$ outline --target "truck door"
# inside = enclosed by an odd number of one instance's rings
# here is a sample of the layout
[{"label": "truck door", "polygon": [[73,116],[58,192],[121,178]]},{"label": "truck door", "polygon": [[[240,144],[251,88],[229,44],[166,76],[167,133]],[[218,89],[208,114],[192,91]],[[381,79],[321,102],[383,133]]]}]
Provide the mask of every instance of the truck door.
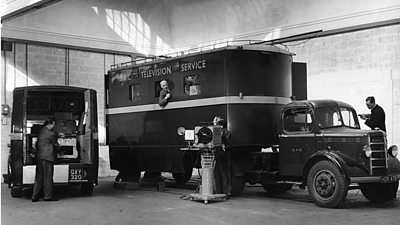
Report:
[{"label": "truck door", "polygon": [[97,105],[95,93],[93,90],[86,90],[84,93],[84,110],[82,118],[82,123],[84,131],[82,141],[83,141],[82,145],[81,156],[82,161],[81,162],[86,164],[90,164],[94,163],[94,160],[97,160],[98,148],[97,118]]},{"label": "truck door", "polygon": [[280,138],[280,150],[279,158],[281,175],[286,176],[302,176],[302,171],[305,163],[309,157],[309,156],[313,154],[315,150],[315,136],[313,119],[312,114],[310,109],[306,107],[296,108],[286,109],[283,113],[283,132]]}]

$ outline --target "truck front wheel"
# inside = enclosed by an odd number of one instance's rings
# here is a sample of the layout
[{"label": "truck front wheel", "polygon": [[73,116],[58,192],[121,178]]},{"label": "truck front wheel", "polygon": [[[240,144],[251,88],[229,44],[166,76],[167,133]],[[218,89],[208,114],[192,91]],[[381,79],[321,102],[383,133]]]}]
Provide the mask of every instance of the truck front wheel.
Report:
[{"label": "truck front wheel", "polygon": [[348,181],[341,173],[338,167],[333,163],[329,161],[320,161],[313,166],[309,172],[307,180],[308,192],[311,198],[315,204],[321,207],[331,208],[340,207],[344,202],[346,198],[348,190]]},{"label": "truck front wheel", "polygon": [[376,203],[381,203],[389,201],[396,198],[397,190],[398,190],[399,182],[397,181],[398,182],[384,184],[378,183],[360,184],[360,187],[361,191],[366,198],[370,201]]}]

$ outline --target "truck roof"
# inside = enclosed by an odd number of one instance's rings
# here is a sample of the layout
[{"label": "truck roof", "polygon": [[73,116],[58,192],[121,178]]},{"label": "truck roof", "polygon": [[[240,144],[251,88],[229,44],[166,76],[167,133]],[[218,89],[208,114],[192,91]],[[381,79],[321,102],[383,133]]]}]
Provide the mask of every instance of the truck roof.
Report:
[{"label": "truck roof", "polygon": [[294,101],[290,103],[287,104],[284,108],[284,109],[288,108],[297,107],[308,107],[317,108],[333,106],[338,106],[336,107],[342,106],[350,108],[354,108],[352,106],[347,103],[340,101],[329,99],[321,99],[319,100],[306,100]]},{"label": "truck roof", "polygon": [[275,45],[257,44],[233,45],[226,43],[226,46],[220,47],[214,46],[205,46],[197,48],[164,55],[157,56],[151,57],[146,57],[132,61],[111,65],[111,70],[116,70],[138,66],[143,66],[177,59],[209,53],[227,50],[240,50],[255,51],[272,52],[284,54],[289,55],[296,55],[286,49],[279,47]]},{"label": "truck roof", "polygon": [[88,88],[71,86],[55,85],[36,85],[34,86],[30,86],[16,87],[14,90],[18,91],[19,90],[39,91],[63,91],[67,90],[74,91],[82,91],[90,89]]}]

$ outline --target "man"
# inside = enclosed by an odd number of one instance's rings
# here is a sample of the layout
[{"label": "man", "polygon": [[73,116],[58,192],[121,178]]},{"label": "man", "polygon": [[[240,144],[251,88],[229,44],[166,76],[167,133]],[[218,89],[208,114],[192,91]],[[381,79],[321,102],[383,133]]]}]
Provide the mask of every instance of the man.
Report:
[{"label": "man", "polygon": [[56,158],[56,148],[58,148],[57,135],[53,130],[55,126],[55,121],[52,119],[47,119],[44,123],[44,125],[39,134],[37,146],[38,146],[36,158],[37,162],[34,187],[32,198],[32,202],[36,202],[39,200],[39,196],[43,188],[44,198],[45,201],[57,201],[58,199],[53,196],[53,180],[54,166],[54,162]]},{"label": "man", "polygon": [[230,147],[230,140],[231,134],[226,128],[226,124],[224,119],[220,116],[216,116],[213,120],[213,124],[222,126],[222,146],[216,150],[215,154],[215,158],[216,162],[214,169],[214,177],[217,194],[226,194],[226,199],[229,199],[231,192],[231,180]]},{"label": "man", "polygon": [[161,91],[160,90],[159,101],[159,106],[161,107],[165,107],[168,103],[168,102],[171,97],[170,91],[168,86],[168,82],[166,80],[162,80],[160,83]]},{"label": "man", "polygon": [[377,128],[386,132],[385,119],[385,114],[384,110],[380,106],[375,103],[375,99],[373,96],[369,96],[368,98],[367,96],[366,103],[367,107],[371,110],[371,114],[369,115],[362,114],[360,117],[361,119],[365,120],[365,124],[373,130]]}]

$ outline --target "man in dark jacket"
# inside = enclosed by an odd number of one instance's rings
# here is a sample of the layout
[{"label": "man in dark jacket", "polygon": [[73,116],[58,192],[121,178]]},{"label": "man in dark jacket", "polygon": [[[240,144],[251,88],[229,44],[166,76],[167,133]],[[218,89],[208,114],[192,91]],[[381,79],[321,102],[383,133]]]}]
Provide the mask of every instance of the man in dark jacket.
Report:
[{"label": "man in dark jacket", "polygon": [[58,199],[53,196],[53,180],[54,166],[54,162],[56,158],[56,149],[58,148],[57,135],[53,130],[55,126],[55,121],[51,119],[47,119],[44,123],[44,125],[39,134],[37,146],[38,146],[36,158],[37,162],[34,187],[32,198],[32,202],[38,202],[40,193],[43,188],[44,197],[44,201],[57,201]]},{"label": "man in dark jacket", "polygon": [[367,107],[371,110],[371,114],[369,115],[360,115],[360,119],[366,120],[365,124],[373,130],[377,128],[386,132],[385,119],[385,114],[384,110],[380,106],[375,103],[375,98],[372,96],[368,97],[367,96],[366,103]]},{"label": "man in dark jacket", "polygon": [[215,156],[216,163],[214,169],[214,177],[217,194],[226,194],[226,199],[229,199],[231,192],[231,165],[230,148],[231,148],[230,144],[231,134],[226,128],[226,123],[224,119],[220,116],[216,116],[213,120],[213,124],[222,126],[222,146],[216,149]]}]

